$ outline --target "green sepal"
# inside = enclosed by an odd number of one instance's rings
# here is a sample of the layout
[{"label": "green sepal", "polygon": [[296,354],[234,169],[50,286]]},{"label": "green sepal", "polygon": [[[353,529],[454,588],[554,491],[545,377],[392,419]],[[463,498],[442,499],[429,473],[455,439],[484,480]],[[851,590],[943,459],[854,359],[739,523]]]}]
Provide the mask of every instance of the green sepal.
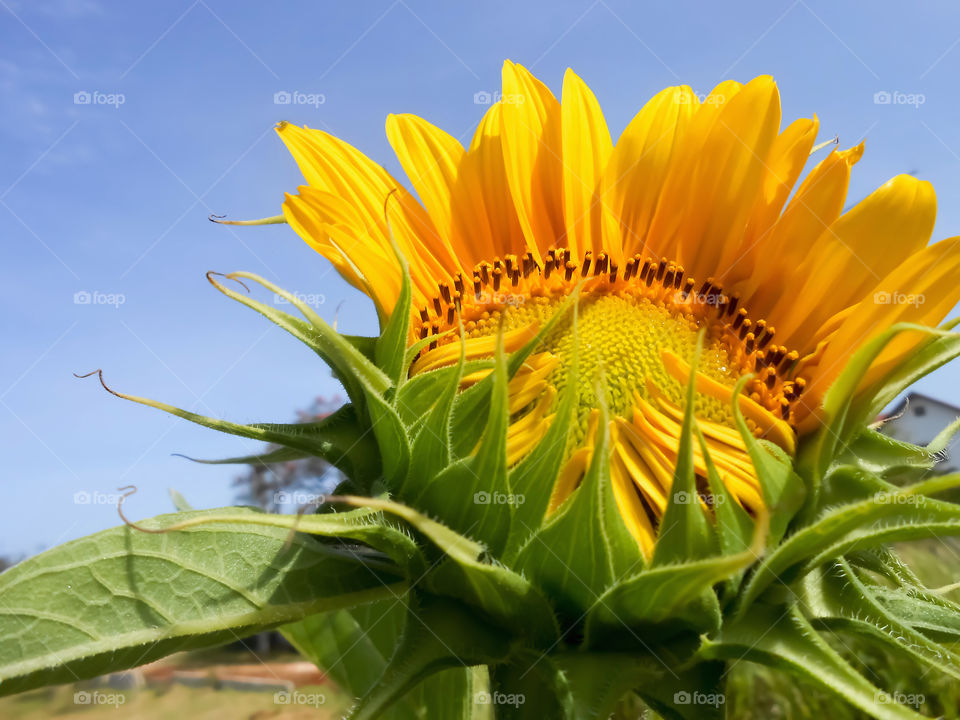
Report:
[{"label": "green sepal", "polygon": [[391,380],[352,343],[339,334],[303,302],[282,288],[255,274],[244,272],[236,272],[225,276],[229,279],[243,278],[256,282],[274,293],[284,297],[302,312],[308,321],[304,321],[226,287],[208,276],[212,284],[225,295],[255,310],[296,337],[316,352],[334,371],[343,384],[349,396],[355,403],[362,402],[365,393],[382,394],[391,386]]},{"label": "green sepal", "polygon": [[459,360],[452,373],[448,375],[444,384],[438,388],[440,392],[433,406],[425,414],[425,419],[420,422],[413,440],[411,461],[406,479],[397,492],[397,497],[405,501],[415,497],[421,492],[424,485],[450,465],[453,459],[451,451],[450,428],[453,404],[459,389],[465,363],[465,344],[461,339],[461,351]]},{"label": "green sepal", "polygon": [[960,356],[960,334],[951,332],[960,322],[960,317],[933,331],[927,327],[925,332],[937,334],[898,362],[896,368],[878,382],[868,388],[854,401],[851,416],[865,422],[871,421],[898,395],[920,379]]},{"label": "green sepal", "polygon": [[551,655],[552,662],[562,673],[573,702],[572,718],[576,720],[607,720],[615,710],[625,695],[635,688],[662,682],[669,669],[670,656],[664,658],[646,653],[587,652],[563,651]]},{"label": "green sepal", "polygon": [[[495,381],[492,373],[482,380],[459,394],[455,403],[452,433],[454,454],[461,457],[470,453],[476,445],[482,425],[478,427],[476,419],[488,413],[488,407],[491,397],[491,387]],[[550,318],[523,347],[509,354],[507,361],[506,375],[508,380],[513,378],[530,356],[537,350],[543,348],[546,338],[559,323],[564,319],[571,308],[576,308],[579,298],[579,286],[563,301]]]},{"label": "green sepal", "polygon": [[852,465],[863,469],[884,479],[919,479],[937,463],[940,458],[937,452],[901,441],[872,429],[866,428],[851,442],[847,445],[834,461],[835,464]]},{"label": "green sepal", "polygon": [[617,579],[644,566],[644,560],[638,544],[624,523],[615,500],[611,484],[609,459],[610,447],[609,426],[606,407],[601,405],[593,454],[590,465],[579,486],[572,495],[518,551],[515,565],[546,591],[558,608],[576,619],[592,606],[597,597]]},{"label": "green sepal", "polygon": [[847,442],[860,433],[864,425],[873,419],[868,414],[872,400],[866,392],[858,393],[862,381],[873,362],[896,335],[906,331],[914,331],[943,336],[947,334],[924,326],[908,323],[898,323],[873,337],[854,352],[837,378],[825,393],[819,411],[821,428],[804,442],[797,459],[798,471],[808,483],[808,491],[801,517],[807,520],[821,508],[819,497],[821,480],[838,452]]},{"label": "green sepal", "polygon": [[[706,441],[700,428],[696,426],[697,436],[706,467],[708,484],[713,500],[715,529],[722,556],[738,555],[751,547],[756,527],[756,522],[768,522],[766,515],[756,521],[747,512],[732,496],[721,479],[711,458]],[[724,603],[736,593],[743,575],[743,571],[737,571],[723,580],[723,591],[721,599]]]},{"label": "green sepal", "polygon": [[391,311],[389,319],[381,328],[381,333],[376,342],[374,353],[376,364],[391,381],[395,390],[399,390],[405,381],[409,365],[405,363],[405,357],[410,329],[412,309],[412,285],[408,261],[400,250],[392,233],[388,233],[392,249],[401,271],[401,286],[400,293]]},{"label": "green sepal", "polygon": [[397,410],[382,395],[368,394],[366,406],[370,417],[370,425],[379,450],[378,454],[382,469],[383,482],[390,492],[396,493],[403,483],[408,472],[412,454],[409,437]]},{"label": "green sepal", "polygon": [[572,428],[577,400],[577,366],[575,357],[570,370],[570,379],[562,391],[553,420],[548,430],[530,453],[509,470],[509,485],[524,497],[524,502],[516,507],[503,562],[510,564],[514,561],[519,550],[544,523],[550,498],[565,459],[568,438]]},{"label": "green sepal", "polygon": [[619,580],[598,598],[587,613],[584,644],[595,649],[608,649],[616,645],[643,647],[650,637],[691,630],[699,633],[714,632],[720,628],[721,610],[712,586],[733,578],[758,560],[763,551],[766,534],[767,515],[760,515],[749,545],[736,554],[716,556],[677,564],[652,567],[628,578]]},{"label": "green sepal", "polygon": [[687,384],[684,413],[678,447],[678,456],[665,512],[660,523],[651,565],[655,567],[709,556],[716,552],[718,545],[716,534],[701,506],[700,497],[697,489],[693,455],[693,440],[694,408],[696,395],[695,380],[703,343],[703,331],[697,336],[697,343]]},{"label": "green sepal", "polygon": [[177,512],[184,512],[193,511],[194,509],[182,494],[174,488],[170,487],[168,489],[168,493]]},{"label": "green sepal", "polygon": [[[205,464],[266,464],[312,457],[322,458],[369,491],[381,472],[380,457],[373,437],[357,417],[355,407],[351,404],[344,405],[320,421],[307,423],[279,424],[258,423],[249,425],[241,425],[205,417],[161,403],[146,400],[142,403],[215,430],[280,445],[278,449],[264,453],[221,459],[199,459],[181,455],[190,461]],[[143,399],[123,396],[136,402]]]},{"label": "green sepal", "polygon": [[732,410],[736,425],[745,444],[759,481],[763,494],[764,503],[770,515],[768,546],[772,547],[777,545],[786,533],[790,523],[803,504],[806,490],[803,481],[794,470],[793,459],[778,446],[770,442],[757,440],[748,427],[739,404],[739,398],[750,376],[745,376],[737,382],[733,395]]},{"label": "green sepal", "polygon": [[574,702],[565,676],[554,664],[550,656],[528,651],[520,654],[511,662],[499,665],[491,669],[491,685],[489,695],[484,698],[494,709],[496,720],[543,720],[547,718],[559,720],[573,720],[579,717],[574,714]]},{"label": "green sepal", "polygon": [[637,685],[636,690],[646,703],[666,720],[721,720],[724,716],[726,697],[723,692],[721,682],[725,674],[725,665],[720,662],[700,662],[688,667],[674,669],[669,666],[654,679],[650,679]]},{"label": "green sepal", "polygon": [[960,609],[957,604],[926,589],[898,589],[878,587],[874,591],[875,600],[891,614],[912,628],[940,642],[953,644],[960,643]]},{"label": "green sepal", "polygon": [[467,606],[479,609],[500,627],[508,628],[517,637],[524,637],[533,645],[548,646],[558,640],[560,632],[553,610],[538,588],[525,578],[508,568],[488,560],[489,553],[483,545],[408,507],[392,501],[380,498],[349,497],[334,499],[391,513],[401,518],[422,534],[447,557],[437,561],[419,580],[431,592],[463,601]]},{"label": "green sepal", "polygon": [[[466,457],[457,459],[433,476],[411,478],[410,484],[421,488],[414,504],[428,513],[444,518],[445,523],[458,532],[477,538],[495,555],[499,556],[505,547],[516,503],[508,481],[506,443],[509,422],[507,364],[503,349],[503,337],[501,333],[498,337],[496,357],[489,393],[488,413],[478,445],[473,453]],[[441,440],[453,437],[448,414],[444,414],[442,427],[425,426],[422,432],[445,433]]]},{"label": "green sepal", "polygon": [[[401,418],[408,427],[413,428],[422,423],[441,395],[448,389],[454,375],[460,372],[456,364],[418,373],[404,383],[397,394],[394,404]],[[467,361],[462,372],[463,376],[479,370],[492,370],[494,361],[489,359]]]},{"label": "green sepal", "polygon": [[[409,595],[398,593],[398,597],[381,600],[351,608],[316,614],[280,628],[283,634],[300,653],[333,678],[337,685],[358,700],[374,690],[402,638],[409,614]],[[449,668],[429,677],[406,693],[380,716],[384,720],[421,720],[434,717],[455,720],[470,720],[474,705],[473,672],[466,668]]]}]

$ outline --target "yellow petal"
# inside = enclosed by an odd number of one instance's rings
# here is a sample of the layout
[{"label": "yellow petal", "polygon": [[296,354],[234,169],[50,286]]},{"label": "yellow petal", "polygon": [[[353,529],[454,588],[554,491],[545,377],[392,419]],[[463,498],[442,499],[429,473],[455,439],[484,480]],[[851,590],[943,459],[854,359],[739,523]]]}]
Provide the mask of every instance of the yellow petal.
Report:
[{"label": "yellow petal", "polygon": [[605,248],[621,246],[626,257],[644,252],[647,233],[667,174],[671,167],[675,151],[699,105],[697,97],[688,86],[666,88],[651,99],[636,115],[621,135],[603,172],[600,202],[603,209]]},{"label": "yellow petal", "polygon": [[931,183],[902,175],[890,180],[831,225],[816,243],[816,251],[791,275],[783,279],[783,294],[772,313],[779,340],[803,353],[813,348],[817,331],[831,316],[858,301],[889,272],[928,243],[932,232],[936,214],[936,197]]},{"label": "yellow petal", "polygon": [[528,248],[538,257],[563,236],[561,111],[560,105],[548,88],[524,68],[507,61],[503,68],[502,130],[504,161],[509,187]]},{"label": "yellow petal", "polygon": [[[916,253],[890,272],[887,276],[873,287],[831,337],[815,373],[810,377],[805,396],[810,407],[814,409],[825,391],[842,370],[851,354],[876,334],[899,322],[935,326],[941,322],[960,299],[960,237],[954,237],[931,245]],[[892,340],[873,363],[862,385],[867,386],[892,369],[929,336],[914,332],[899,334]]]},{"label": "yellow petal", "polygon": [[864,149],[864,143],[847,150],[832,152],[809,173],[764,241],[762,260],[755,264],[755,273],[743,283],[741,291],[745,302],[761,316],[766,316],[783,292],[785,279],[812,251],[814,244],[827,228],[840,217],[846,200],[852,166],[861,159]]},{"label": "yellow petal", "polygon": [[[289,149],[310,186],[338,197],[351,206],[362,225],[353,229],[356,238],[365,238],[393,257],[389,235],[390,231],[409,262],[418,305],[435,295],[438,279],[449,279],[457,270],[458,262],[439,240],[436,231],[424,210],[412,196],[382,168],[350,145],[324,132],[282,123],[277,128],[278,133]],[[390,261],[391,267],[383,267],[383,275],[396,273],[396,261]],[[373,283],[377,278],[370,276],[368,282]],[[393,201],[386,203],[392,193]]]},{"label": "yellow petal", "polygon": [[580,257],[588,249],[596,254],[605,250],[620,261],[621,256],[619,242],[615,248],[604,248],[601,227],[601,208],[597,197],[601,176],[612,150],[612,142],[602,112],[594,95],[575,73],[568,69],[564,78],[561,109],[564,213],[567,245],[575,257]]},{"label": "yellow petal", "polygon": [[[502,102],[492,105],[485,114],[475,133],[467,155],[461,166],[456,196],[457,213],[454,218],[458,228],[458,235],[470,239],[464,249],[469,259],[468,265],[472,266],[483,260],[490,261],[495,257],[503,257],[509,253],[517,253],[524,245],[524,236],[509,185],[503,137]],[[539,252],[535,252],[535,257],[540,260]]]},{"label": "yellow petal", "polygon": [[762,180],[765,161],[779,130],[780,112],[779,95],[774,81],[765,75],[750,82],[725,103],[715,107],[702,105],[688,135],[689,145],[667,181],[650,230],[650,245],[665,255],[677,258],[689,274],[697,278],[714,277],[722,281],[726,272],[739,257],[747,221]]},{"label": "yellow petal", "polygon": [[466,153],[459,141],[421,118],[413,115],[388,115],[386,126],[387,137],[428,213],[439,235],[439,240],[445,244],[449,253],[458,256],[451,242],[453,230],[452,216],[455,211],[453,204],[453,196],[458,176],[458,170]]},{"label": "yellow petal", "polygon": [[819,126],[818,119],[798,119],[786,128],[774,141],[764,168],[763,179],[747,225],[744,237],[744,258],[735,264],[726,280],[732,281],[754,276],[757,265],[761,265],[768,257],[768,242],[771,238],[773,228],[809,157]]}]

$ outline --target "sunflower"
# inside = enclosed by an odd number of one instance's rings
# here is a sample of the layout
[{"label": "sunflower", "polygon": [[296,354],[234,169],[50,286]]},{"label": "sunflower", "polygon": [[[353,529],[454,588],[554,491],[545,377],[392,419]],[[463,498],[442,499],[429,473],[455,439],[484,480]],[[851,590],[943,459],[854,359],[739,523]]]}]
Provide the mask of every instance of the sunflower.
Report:
[{"label": "sunflower", "polygon": [[[818,119],[798,119],[782,130],[779,94],[773,79],[764,75],[744,84],[726,80],[701,99],[686,85],[661,90],[638,112],[614,145],[596,97],[575,73],[566,71],[560,101],[524,67],[504,63],[502,97],[487,110],[467,149],[454,137],[414,115],[390,115],[386,133],[419,199],[360,151],[328,133],[281,122],[277,129],[307,181],[283,202],[283,217],[308,244],[330,261],[344,278],[371,298],[385,323],[399,300],[404,274],[393,243],[409,264],[414,303],[408,345],[422,348],[409,368],[411,377],[467,360],[491,358],[501,337],[507,353],[528,343],[576,291],[577,320],[564,316],[509,382],[508,462],[517,463],[540,441],[577,362],[576,418],[549,504],[555,510],[573,493],[591,462],[602,404],[609,412],[611,482],[620,514],[645,555],[650,556],[671,490],[685,408],[685,386],[694,372],[694,413],[706,446],[693,448],[699,487],[708,488],[705,448],[733,499],[754,514],[763,504],[763,490],[731,412],[738,380],[748,377],[737,401],[752,433],[793,455],[799,438],[817,428],[821,399],[857,347],[896,321],[936,325],[960,298],[955,272],[960,262],[958,238],[929,245],[937,207],[931,184],[901,174],[844,212],[851,170],[865,146],[832,151],[795,187],[816,143]],[[888,344],[861,383],[866,388],[922,340],[907,332]],[[487,369],[463,377],[463,388],[479,380]],[[712,498],[705,491],[697,501],[709,506]]]}]

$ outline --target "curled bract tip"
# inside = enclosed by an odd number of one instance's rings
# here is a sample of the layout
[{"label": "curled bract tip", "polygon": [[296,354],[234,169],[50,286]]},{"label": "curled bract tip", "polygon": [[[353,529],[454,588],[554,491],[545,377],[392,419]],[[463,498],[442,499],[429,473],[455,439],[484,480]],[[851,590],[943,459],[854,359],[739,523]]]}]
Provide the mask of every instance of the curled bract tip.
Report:
[{"label": "curled bract tip", "polygon": [[282,214],[258,219],[248,220],[225,220],[226,215],[217,215],[212,213],[208,216],[208,220],[214,223],[224,225],[250,226],[280,224],[284,224],[288,221]]},{"label": "curled bract tip", "polygon": [[206,274],[208,281],[218,289],[223,290],[224,289],[222,285],[212,278],[214,276],[218,276],[236,282],[244,288],[249,295],[250,289],[243,281],[238,278],[236,273],[225,274],[217,271],[208,271]]}]

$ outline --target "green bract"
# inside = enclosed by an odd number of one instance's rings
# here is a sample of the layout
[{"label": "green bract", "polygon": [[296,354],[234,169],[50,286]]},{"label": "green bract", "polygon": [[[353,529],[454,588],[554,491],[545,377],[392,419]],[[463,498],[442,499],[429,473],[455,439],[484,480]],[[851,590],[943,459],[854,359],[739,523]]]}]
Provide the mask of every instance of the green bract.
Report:
[{"label": "green bract", "polygon": [[[266,463],[318,455],[340,469],[347,478],[341,490],[314,514],[280,517],[245,508],[182,512],[98,533],[31,558],[0,576],[0,693],[7,694],[127,668],[182,649],[210,646],[278,626],[297,648],[358,698],[352,718],[607,718],[626,693],[634,692],[667,718],[722,717],[726,664],[743,658],[796,673],[879,719],[924,717],[886,688],[877,688],[823,639],[839,632],[855,634],[936,673],[960,679],[960,658],[949,646],[960,639],[960,607],[924,586],[887,546],[892,541],[960,533],[960,507],[934,496],[960,484],[960,475],[927,478],[953,427],[926,449],[895,441],[866,426],[876,412],[914,380],[960,354],[960,336],[937,330],[907,364],[865,393],[854,393],[870,362],[896,334],[916,326],[894,326],[860,349],[824,401],[822,429],[802,440],[797,460],[750,434],[735,401],[731,407],[762,484],[768,511],[753,518],[730,499],[712,464],[707,467],[716,513],[708,516],[697,503],[675,502],[681,493],[694,493],[693,447],[708,450],[691,412],[691,381],[672,494],[649,565],[617,513],[609,478],[607,423],[601,420],[593,460],[578,490],[550,516],[546,507],[573,419],[574,390],[563,393],[552,425],[536,449],[512,468],[506,460],[507,384],[550,327],[516,353],[435,370],[408,380],[406,371],[418,347],[407,348],[411,282],[406,275],[399,305],[377,338],[341,336],[292,294],[248,273],[233,274],[286,297],[303,315],[297,318],[212,281],[225,294],[255,309],[315,350],[345,386],[351,403],[319,423],[295,424],[229,424],[141,398],[122,396],[215,429],[283,447],[258,459]],[[485,379],[460,393],[460,377],[483,366],[494,370]],[[576,293],[554,317],[571,313],[576,331]]]}]

